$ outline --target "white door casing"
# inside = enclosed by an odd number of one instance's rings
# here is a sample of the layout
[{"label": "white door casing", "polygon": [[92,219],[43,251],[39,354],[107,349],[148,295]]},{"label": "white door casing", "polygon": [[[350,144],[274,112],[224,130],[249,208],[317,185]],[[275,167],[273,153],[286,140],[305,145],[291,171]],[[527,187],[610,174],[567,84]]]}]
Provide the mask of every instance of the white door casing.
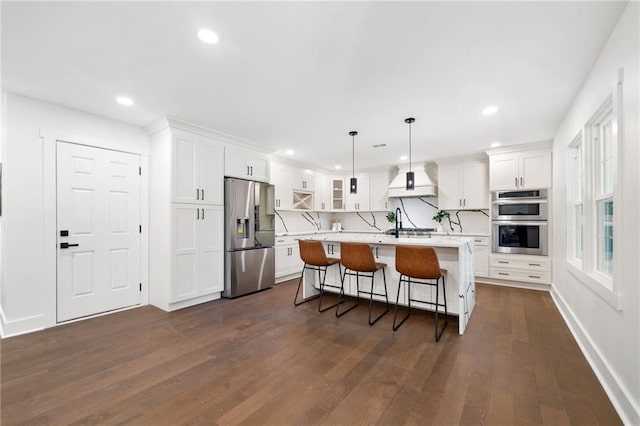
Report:
[{"label": "white door casing", "polygon": [[[135,305],[141,304],[140,282],[141,246],[140,227],[140,196],[139,155],[63,142],[57,142],[57,321],[60,322]],[[79,245],[61,249],[63,243]],[[68,231],[68,236],[60,236],[63,230]]]}]

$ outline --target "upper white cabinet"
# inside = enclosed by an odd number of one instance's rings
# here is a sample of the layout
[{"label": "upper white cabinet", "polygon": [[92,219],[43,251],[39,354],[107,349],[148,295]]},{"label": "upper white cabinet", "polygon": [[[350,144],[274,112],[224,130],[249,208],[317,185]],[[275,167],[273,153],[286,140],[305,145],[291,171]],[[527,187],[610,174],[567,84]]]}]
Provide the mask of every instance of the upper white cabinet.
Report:
[{"label": "upper white cabinet", "polygon": [[288,210],[292,208],[293,199],[292,192],[292,171],[290,167],[275,162],[271,162],[271,182],[275,187],[275,208],[278,210]]},{"label": "upper white cabinet", "polygon": [[548,188],[552,186],[552,158],[550,149],[536,149],[528,150],[490,154],[490,189],[493,191]]},{"label": "upper white cabinet", "polygon": [[388,211],[388,196],[389,174],[387,170],[379,172],[371,173],[370,176],[370,211]]},{"label": "upper white cabinet", "polygon": [[314,177],[314,211],[327,211],[331,210],[330,183],[330,179],[328,175],[321,173],[316,173]]},{"label": "upper white cabinet", "polygon": [[370,178],[369,174],[356,174],[357,182],[357,194],[350,193],[349,182],[350,177],[345,178],[345,182],[347,185],[348,191],[346,191],[346,211],[370,211]]},{"label": "upper white cabinet", "polygon": [[227,176],[256,181],[269,182],[269,160],[267,156],[250,150],[227,146],[225,152],[224,175]]},{"label": "upper white cabinet", "polygon": [[345,207],[345,179],[342,177],[330,177],[330,186],[331,208],[332,211],[344,211]]},{"label": "upper white cabinet", "polygon": [[222,143],[206,137],[175,129],[171,134],[172,146],[172,201],[183,203],[210,204],[219,205],[223,204],[223,174],[224,148]]},{"label": "upper white cabinet", "polygon": [[292,171],[292,187],[294,190],[309,191],[314,191],[314,172],[305,169],[293,168]]},{"label": "upper white cabinet", "polygon": [[462,162],[454,162],[440,163],[438,169],[438,205],[441,210],[468,210],[489,209],[489,173],[487,163],[482,161],[464,161]]}]

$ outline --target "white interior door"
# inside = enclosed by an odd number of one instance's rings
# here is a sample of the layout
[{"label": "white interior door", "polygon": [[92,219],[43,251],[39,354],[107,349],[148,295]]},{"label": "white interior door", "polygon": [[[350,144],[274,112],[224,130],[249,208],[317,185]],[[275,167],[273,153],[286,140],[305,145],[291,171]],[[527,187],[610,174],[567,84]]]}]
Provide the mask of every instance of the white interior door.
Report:
[{"label": "white interior door", "polygon": [[139,304],[141,300],[140,283],[140,184],[139,169],[140,159],[137,155],[63,142],[57,142],[57,221],[58,225],[57,248],[57,318],[59,322]]}]

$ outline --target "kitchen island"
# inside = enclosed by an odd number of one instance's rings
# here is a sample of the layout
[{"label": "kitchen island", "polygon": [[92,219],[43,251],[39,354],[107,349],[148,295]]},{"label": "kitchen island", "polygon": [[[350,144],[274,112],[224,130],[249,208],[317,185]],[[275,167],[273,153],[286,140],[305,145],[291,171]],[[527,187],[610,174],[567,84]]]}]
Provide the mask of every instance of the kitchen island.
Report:
[{"label": "kitchen island", "polygon": [[[451,236],[421,237],[404,237],[396,238],[390,235],[341,232],[337,233],[302,236],[299,238],[321,240],[329,257],[339,257],[340,242],[357,242],[371,244],[376,262],[386,263],[388,265],[385,271],[390,305],[395,303],[400,275],[395,269],[395,246],[400,245],[417,245],[433,247],[437,253],[441,268],[448,270],[445,278],[448,310],[449,314],[458,316],[458,333],[463,334],[475,305],[475,285],[473,265],[474,247],[474,238]],[[412,299],[435,301],[435,287],[420,285],[412,285]],[[318,293],[318,274],[307,270],[304,281],[304,298]],[[345,279],[345,293],[356,297],[356,277],[348,275]],[[326,283],[340,285],[340,277],[337,267],[330,267],[327,274]],[[374,293],[384,293],[383,275],[379,273],[375,274]],[[399,301],[400,305],[407,306],[407,286],[403,285]],[[412,308],[434,310],[431,305],[412,301]],[[370,286],[370,278],[361,278],[360,290],[368,290]],[[374,296],[375,300],[384,302],[384,296]],[[330,287],[325,287],[325,291],[339,291]]]}]

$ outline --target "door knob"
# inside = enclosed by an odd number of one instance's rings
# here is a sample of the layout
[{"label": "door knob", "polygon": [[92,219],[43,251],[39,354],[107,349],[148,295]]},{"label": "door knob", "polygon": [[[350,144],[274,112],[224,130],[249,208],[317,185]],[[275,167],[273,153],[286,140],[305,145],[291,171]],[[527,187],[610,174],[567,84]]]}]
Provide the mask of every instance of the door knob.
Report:
[{"label": "door knob", "polygon": [[60,249],[66,249],[70,247],[77,247],[80,245],[78,244],[70,244],[65,242],[61,242],[63,243],[60,243]]}]

